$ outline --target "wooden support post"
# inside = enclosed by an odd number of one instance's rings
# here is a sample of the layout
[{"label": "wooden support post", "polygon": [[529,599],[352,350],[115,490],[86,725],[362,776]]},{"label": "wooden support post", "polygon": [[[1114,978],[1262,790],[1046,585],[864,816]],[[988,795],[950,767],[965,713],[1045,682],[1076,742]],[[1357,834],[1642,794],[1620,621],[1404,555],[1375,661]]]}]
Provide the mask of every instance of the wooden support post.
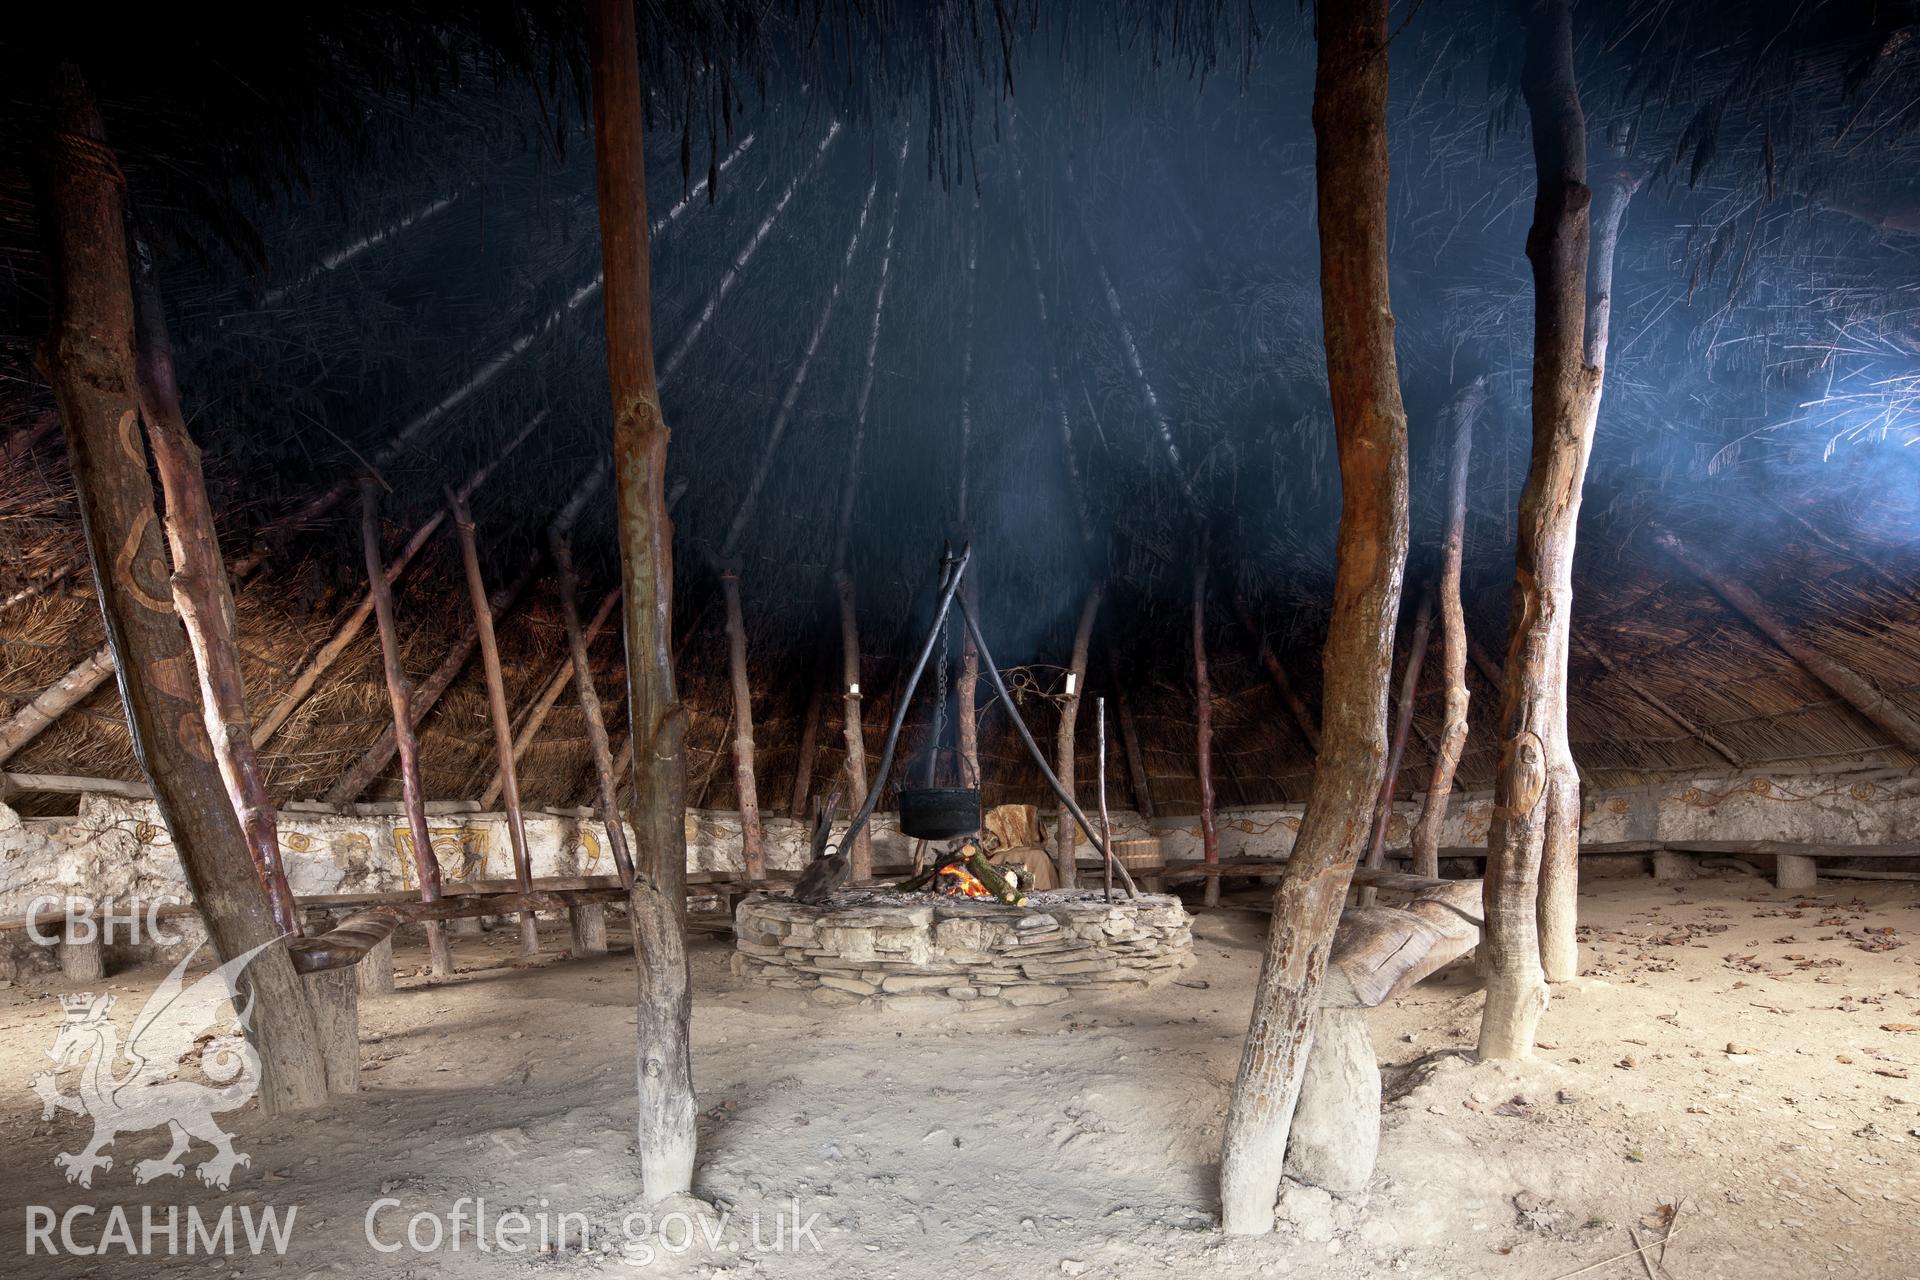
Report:
[{"label": "wooden support post", "polygon": [[563,522],[557,522],[550,532],[550,550],[558,571],[563,620],[569,642],[574,680],[586,727],[595,774],[600,812],[616,867],[624,883],[631,886],[636,876],[636,864],[627,843],[625,829],[617,798],[619,777],[615,770],[605,718],[594,679],[588,645],[588,634],[581,629],[577,599],[577,581],[570,549],[569,529],[572,522],[563,512]]},{"label": "wooden support post", "polygon": [[70,940],[64,936],[56,949],[58,961],[63,977],[72,982],[93,982],[103,980],[106,975],[103,940],[99,929],[95,929],[87,941]]},{"label": "wooden support post", "polygon": [[1776,886],[1784,890],[1811,890],[1817,886],[1817,864],[1815,858],[1798,855],[1778,854],[1776,858]]},{"label": "wooden support post", "polygon": [[1386,713],[1392,638],[1407,547],[1408,472],[1405,416],[1395,360],[1387,265],[1387,157],[1388,0],[1355,0],[1316,9],[1318,60],[1313,111],[1325,346],[1341,477],[1341,504],[1334,600],[1324,658],[1322,742],[1299,834],[1282,876],[1256,990],[1253,1015],[1226,1119],[1220,1170],[1223,1227],[1234,1235],[1270,1232],[1293,1112],[1307,1066],[1307,1034],[1343,901],[1367,835],[1364,818],[1377,796],[1384,767]]},{"label": "wooden support post", "polygon": [[613,441],[625,608],[630,722],[635,738],[636,875],[630,907],[636,957],[639,1114],[637,1146],[644,1199],[655,1202],[690,1190],[697,1143],[689,1041],[690,975],[683,934],[686,884],[685,767],[686,710],[677,696],[672,653],[672,536],[664,485],[669,434],[661,413],[653,356],[643,113],[634,7],[629,0],[587,0],[597,188],[605,283],[606,339],[614,421]]},{"label": "wooden support post", "polygon": [[[491,608],[478,556],[475,525],[465,499],[450,488],[446,494],[456,530],[480,651],[497,764],[503,779],[506,820],[516,875],[522,893],[531,889],[531,864],[512,749],[512,734]],[[530,912],[521,915],[520,927],[523,955],[538,955],[539,947],[536,917]]]},{"label": "wooden support post", "polygon": [[1461,594],[1468,479],[1475,420],[1489,398],[1485,376],[1473,378],[1456,393],[1447,410],[1452,432],[1448,472],[1448,506],[1437,587],[1442,623],[1443,645],[1444,726],[1435,750],[1426,794],[1409,842],[1414,874],[1437,878],[1440,840],[1454,778],[1468,736],[1471,699],[1466,680],[1469,647]]},{"label": "wooden support post", "polygon": [[[1572,750],[1568,727],[1569,663],[1572,629],[1572,547],[1584,470],[1584,452],[1574,478],[1573,512],[1567,519],[1566,563],[1555,571],[1565,584],[1564,606],[1558,611],[1552,673],[1558,689],[1547,752],[1547,796],[1536,914],[1542,974],[1548,983],[1568,982],[1578,975],[1577,894],[1582,813],[1581,778]],[[1612,272],[1619,233],[1639,178],[1617,166],[1596,181],[1591,220],[1591,247],[1585,279],[1570,283],[1569,290],[1576,298],[1584,287],[1584,333],[1580,352],[1585,364],[1577,379],[1583,394],[1567,404],[1584,428],[1586,449],[1590,449],[1598,418],[1610,332]],[[1563,83],[1549,93],[1562,135],[1572,128],[1584,128],[1569,54]]]},{"label": "wooden support post", "polygon": [[737,804],[741,822],[743,864],[748,880],[765,878],[765,848],[755,773],[755,748],[745,628],[737,573],[729,567],[720,574],[726,613],[730,684],[734,711],[732,747]]},{"label": "wooden support post", "polygon": [[[1485,888],[1487,997],[1478,1049],[1486,1059],[1530,1056],[1539,1019],[1547,1006],[1547,950],[1542,937],[1543,916],[1571,942],[1572,879],[1577,873],[1579,784],[1566,739],[1566,674],[1575,538],[1601,383],[1601,367],[1585,360],[1590,192],[1586,185],[1585,122],[1573,70],[1569,0],[1544,0],[1529,17],[1522,88],[1532,123],[1537,182],[1534,218],[1526,243],[1535,286],[1531,461],[1518,512],[1518,548],[1500,712],[1500,741]],[[1555,947],[1557,968],[1571,958]]]},{"label": "wooden support post", "polygon": [[817,669],[803,714],[800,738],[796,750],[796,762],[787,815],[795,819],[804,819],[818,750],[819,730],[824,717],[828,691],[832,677],[829,647],[822,645],[818,657]]},{"label": "wooden support post", "polygon": [[[1412,723],[1417,691],[1431,630],[1433,593],[1425,592],[1418,605],[1409,641],[1408,655],[1403,674],[1395,723],[1373,821],[1365,866],[1377,869],[1383,867],[1385,846],[1397,780]],[[1371,890],[1362,890],[1362,905],[1372,905],[1374,896]]]},{"label": "wooden support post", "polygon": [[[90,91],[76,66],[64,63],[52,70],[50,124],[42,197],[51,324],[39,361],[56,395],[105,628],[116,663],[132,741],[217,953],[226,960],[272,942],[280,934],[216,765],[196,696],[193,655],[168,587],[164,547],[138,424],[132,295],[128,264],[124,181]],[[315,1026],[286,950],[268,945],[249,962],[239,981],[252,1006],[246,1035],[260,1057],[262,1106],[270,1113],[319,1104],[327,1094]]]},{"label": "wooden support post", "polygon": [[1653,851],[1653,876],[1658,882],[1696,879],[1692,855],[1662,849]]},{"label": "wooden support post", "polygon": [[[371,591],[338,623],[326,642],[318,649],[272,709],[255,723],[252,742],[256,749],[264,746],[317,686],[322,676],[333,666],[358,637],[375,609]],[[393,586],[446,521],[448,510],[444,507],[419,526],[385,570],[388,587]],[[463,501],[470,499],[506,456],[512,453],[547,417],[546,409],[534,414],[526,426],[497,456],[475,470],[456,492]]]},{"label": "wooden support post", "polygon": [[[1208,667],[1205,630],[1205,613],[1208,551],[1204,538],[1196,556],[1192,583],[1191,631],[1195,700],[1196,764],[1200,796],[1199,818],[1202,838],[1203,860],[1208,863],[1218,863],[1219,853],[1212,768],[1212,690]],[[1218,907],[1221,891],[1219,877],[1208,877],[1202,899],[1207,907]]]},{"label": "wooden support post", "polygon": [[1126,693],[1110,643],[1104,646],[1110,682],[1114,690],[1118,729],[1126,762],[1130,787],[1136,809],[1143,819],[1151,820],[1154,815],[1154,804],[1131,702]]},{"label": "wooden support post", "polygon": [[243,672],[237,642],[238,617],[216,533],[198,447],[188,432],[153,251],[136,239],[133,275],[137,370],[142,414],[165,501],[164,523],[173,557],[172,595],[195,657],[204,719],[223,782],[281,932],[298,938],[302,930],[282,862],[276,810],[269,796],[253,748]]},{"label": "wooden support post", "polygon": [[[429,675],[414,689],[410,701],[412,729],[416,734],[441,697],[450,689],[478,648],[478,629],[470,625]],[[354,801],[387,767],[398,751],[397,733],[389,728],[326,792],[324,798],[330,803],[343,804]],[[536,552],[527,559],[517,577],[490,596],[490,613],[496,622],[515,604],[533,582],[543,558]],[[604,474],[597,474],[588,483],[595,486],[604,481]]]},{"label": "wooden support post", "polygon": [[[1088,657],[1092,633],[1104,590],[1103,584],[1096,583],[1088,592],[1074,635],[1067,677],[1067,689],[1060,707],[1060,717],[1056,733],[1055,772],[1067,794],[1076,794],[1076,735],[1077,717],[1087,677]],[[1074,818],[1064,808],[1057,812],[1054,859],[1061,889],[1071,889],[1077,886],[1077,834]]]},{"label": "wooden support post", "polygon": [[1920,720],[1903,710],[1867,679],[1797,637],[1759,595],[1689,547],[1677,535],[1665,530],[1657,532],[1656,541],[1677,561],[1811,675],[1906,750],[1920,754]]},{"label": "wooden support post", "polygon": [[331,1095],[342,1096],[358,1092],[360,1076],[359,1007],[360,985],[355,965],[304,974],[301,978],[317,1027],[328,1090]]},{"label": "wooden support post", "polygon": [[366,996],[391,994],[395,989],[395,974],[392,936],[390,935],[370,948],[354,968],[361,995]]},{"label": "wooden support post", "polygon": [[[834,575],[841,627],[843,719],[846,752],[845,769],[847,792],[852,797],[865,797],[868,787],[860,676],[859,638],[854,584],[850,573],[843,569]],[[863,825],[855,836],[850,855],[851,879],[861,882],[872,877],[872,857],[870,833]]]},{"label": "wooden support post", "polygon": [[588,903],[570,907],[571,950],[575,957],[606,954],[608,950],[605,905],[598,903]]},{"label": "wooden support post", "polygon": [[[394,739],[400,757],[404,800],[419,891],[423,902],[437,901],[441,895],[440,871],[427,821],[412,710],[413,691],[403,669],[392,593],[381,561],[377,482],[370,478],[362,480],[362,541],[383,656],[383,671],[392,714]],[[453,971],[445,927],[436,921],[426,925],[431,969],[435,976],[447,976]]]},{"label": "wooden support post", "polygon": [[[570,651],[543,685],[540,694],[519,719],[520,727],[514,736],[512,756],[516,766],[538,735],[552,709],[566,689],[575,682],[575,661]],[[584,645],[590,647],[611,616],[620,599],[620,593],[617,587],[605,595],[582,635]],[[504,777],[498,770],[480,799],[481,809],[486,810],[496,802],[504,789]],[[623,770],[616,764],[614,775],[617,781],[623,774]],[[630,755],[626,767],[632,765]]]},{"label": "wooden support post", "polygon": [[1256,646],[1260,660],[1278,694],[1311,752],[1317,753],[1319,746],[1319,732],[1311,713],[1289,678],[1264,632],[1257,623],[1244,597],[1236,592],[1234,599],[1236,615],[1246,633]]}]

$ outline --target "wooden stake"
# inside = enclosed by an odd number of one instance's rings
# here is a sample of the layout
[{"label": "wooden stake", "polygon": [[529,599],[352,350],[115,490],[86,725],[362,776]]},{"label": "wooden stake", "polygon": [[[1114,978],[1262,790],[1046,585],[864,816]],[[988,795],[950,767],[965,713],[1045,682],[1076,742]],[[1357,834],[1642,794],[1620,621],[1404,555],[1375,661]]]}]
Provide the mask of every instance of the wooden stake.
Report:
[{"label": "wooden stake", "polygon": [[1307,1033],[1336,925],[1382,778],[1392,639],[1407,546],[1407,428],[1395,362],[1387,266],[1388,0],[1358,0],[1317,8],[1318,63],[1313,111],[1325,346],[1342,486],[1334,601],[1325,652],[1322,739],[1302,825],[1278,889],[1247,1040],[1227,1115],[1221,1162],[1223,1225],[1230,1234],[1270,1232],[1291,1119],[1307,1063]]},{"label": "wooden stake", "polygon": [[796,763],[788,810],[789,817],[804,819],[817,754],[820,725],[824,717],[828,690],[832,676],[829,649],[823,645],[820,649],[816,671],[802,720],[801,735],[796,751]]},{"label": "wooden stake", "polygon": [[[217,766],[196,695],[193,653],[167,583],[166,556],[141,435],[133,351],[134,319],[126,240],[124,181],[87,83],[72,64],[61,64],[51,76],[51,126],[42,192],[51,328],[39,362],[56,396],[109,645],[115,657],[132,742],[217,953],[227,961],[274,941],[279,933]],[[252,1012],[245,1033],[260,1057],[262,1105],[271,1113],[320,1104],[328,1094],[321,1045],[302,987],[284,948],[266,945],[239,975],[241,994]]]},{"label": "wooden stake", "polygon": [[[1195,718],[1197,771],[1200,796],[1200,820],[1204,862],[1219,862],[1218,838],[1215,817],[1215,794],[1212,771],[1212,691],[1208,667],[1205,637],[1205,615],[1207,564],[1207,552],[1204,539],[1195,563],[1192,588],[1191,631],[1195,684]],[[1204,888],[1204,906],[1219,906],[1220,877],[1209,877]]]},{"label": "wooden stake", "polygon": [[[404,799],[420,896],[425,903],[441,899],[440,871],[427,820],[412,709],[413,690],[403,670],[392,594],[381,562],[378,510],[378,485],[371,477],[362,481],[362,541],[382,650],[384,675],[392,712],[394,741],[399,755]],[[437,977],[452,973],[451,956],[444,925],[432,921],[426,925],[431,969]]]},{"label": "wooden stake", "polygon": [[[551,711],[567,688],[575,682],[575,662],[570,649],[569,654],[544,683],[535,701],[519,718],[520,727],[514,737],[512,756],[517,765],[538,735]],[[589,648],[605,626],[620,599],[620,590],[616,587],[605,595],[582,633],[583,644]],[[479,801],[483,810],[494,804],[504,790],[504,778],[497,772]],[[622,772],[616,767],[614,775],[617,780]]]},{"label": "wooden stake", "polygon": [[[478,648],[478,628],[471,624],[430,674],[414,689],[409,702],[412,732],[416,735],[441,697],[450,689]],[[351,803],[382,774],[398,752],[398,740],[395,731],[388,727],[362,756],[329,787],[323,798],[331,804]],[[534,580],[543,559],[536,553],[525,563],[516,578],[490,595],[490,610],[495,623],[519,600]],[[381,586],[391,601],[391,592],[382,581]]]},{"label": "wooden stake", "polygon": [[755,748],[745,630],[737,572],[729,568],[720,575],[726,612],[730,682],[734,708],[733,758],[736,795],[742,830],[742,856],[748,879],[763,879],[765,872],[764,840],[755,774]]},{"label": "wooden stake", "polygon": [[556,567],[563,620],[568,639],[574,682],[585,722],[595,777],[598,806],[616,868],[624,885],[632,886],[637,870],[626,839],[625,827],[617,799],[619,775],[616,771],[603,709],[596,687],[588,645],[592,634],[582,629],[579,616],[577,581],[567,528],[557,524],[550,532],[550,551]]},{"label": "wooden stake", "polygon": [[[1061,704],[1059,722],[1056,733],[1055,772],[1063,788],[1070,794],[1075,794],[1077,716],[1087,676],[1090,641],[1104,590],[1103,584],[1097,583],[1089,590],[1076,628],[1068,671],[1068,690]],[[1062,808],[1056,820],[1054,857],[1061,889],[1071,889],[1077,885],[1077,839],[1073,817]]]},{"label": "wooden stake", "polygon": [[[478,556],[475,524],[464,497],[448,488],[448,507],[452,514],[479,643],[497,763],[503,780],[507,826],[518,885],[522,893],[531,891],[530,856],[521,807],[504,684],[489,600]],[[522,952],[529,956],[539,954],[538,924],[532,911],[521,915]]]},{"label": "wooden stake", "polygon": [[1456,393],[1446,412],[1453,428],[1448,471],[1448,504],[1437,590],[1441,610],[1443,645],[1444,726],[1434,756],[1425,798],[1409,842],[1415,875],[1438,877],[1438,849],[1454,777],[1468,735],[1470,696],[1466,681],[1468,642],[1461,592],[1468,479],[1474,422],[1489,397],[1485,377],[1475,377]]},{"label": "wooden stake", "polygon": [[1096,698],[1096,727],[1098,747],[1097,756],[1098,798],[1102,828],[1102,842],[1110,855],[1103,859],[1104,900],[1111,902],[1113,894],[1113,871],[1111,824],[1107,801],[1107,770],[1105,698]]},{"label": "wooden stake", "polygon": [[[1377,869],[1383,866],[1385,844],[1398,775],[1412,723],[1417,690],[1431,631],[1433,595],[1430,591],[1423,595],[1418,605],[1409,643],[1408,659],[1403,674],[1396,719],[1374,817],[1365,865]],[[1372,893],[1362,893],[1362,906],[1372,906]]]},{"label": "wooden stake", "polygon": [[[854,586],[851,574],[842,569],[834,577],[839,607],[842,647],[843,726],[846,751],[845,770],[847,794],[864,798],[868,789],[860,675],[859,640]],[[872,873],[871,834],[863,827],[856,833],[850,855],[851,878],[856,881],[870,880]]]},{"label": "wooden stake", "polygon": [[1151,820],[1154,815],[1154,804],[1136,724],[1110,643],[1103,646],[1116,704],[1118,726],[1136,810],[1145,819]]},{"label": "wooden stake", "polygon": [[[320,679],[356,640],[373,612],[374,603],[371,591],[338,623],[330,637],[312,657],[274,707],[254,725],[253,744],[256,749],[265,745],[316,687]],[[385,567],[388,586],[393,586],[446,521],[448,509],[443,507],[416,529],[398,555]],[[469,499],[509,454],[546,419],[547,411],[543,409],[532,417],[524,429],[493,459],[475,470],[457,492],[462,501]]]},{"label": "wooden stake", "polygon": [[1256,644],[1259,657],[1277,692],[1311,751],[1318,753],[1320,739],[1318,730],[1311,713],[1284,670],[1267,637],[1254,618],[1244,596],[1236,593],[1234,597],[1235,610],[1242,627]]},{"label": "wooden stake", "polygon": [[685,765],[686,710],[677,696],[672,657],[672,532],[664,488],[669,432],[662,416],[653,359],[643,112],[634,7],[629,0],[587,0],[598,205],[606,286],[604,292],[625,613],[630,722],[636,741],[634,781],[638,844],[630,911],[639,982],[637,1007],[639,1114],[637,1145],[644,1198],[654,1202],[691,1190],[696,1142],[689,1034],[690,976],[683,934],[686,904]]}]

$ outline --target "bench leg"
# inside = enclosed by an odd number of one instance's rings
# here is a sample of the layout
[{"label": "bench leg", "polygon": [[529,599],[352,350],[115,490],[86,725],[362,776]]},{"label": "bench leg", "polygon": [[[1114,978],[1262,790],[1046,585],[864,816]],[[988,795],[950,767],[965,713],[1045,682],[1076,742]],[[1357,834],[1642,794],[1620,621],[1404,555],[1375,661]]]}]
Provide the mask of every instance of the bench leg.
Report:
[{"label": "bench leg", "polygon": [[313,1011],[320,1038],[329,1095],[342,1095],[356,1092],[359,1084],[360,1052],[358,1029],[359,981],[354,971],[355,967],[319,971],[305,976],[310,1007]]},{"label": "bench leg", "polygon": [[81,982],[99,981],[105,977],[104,946],[96,930],[94,938],[87,942],[62,941],[57,948],[58,959],[63,976],[72,981]]},{"label": "bench leg", "polygon": [[1689,854],[1663,851],[1653,853],[1653,876],[1658,881],[1688,880],[1696,878],[1692,858]]},{"label": "bench leg", "polygon": [[1815,888],[1817,881],[1816,863],[1812,857],[1782,854],[1776,857],[1776,886],[1782,889],[1802,890]]},{"label": "bench leg", "polygon": [[393,993],[395,986],[395,978],[392,937],[390,936],[367,952],[355,969],[359,990],[362,995],[380,995]]},{"label": "bench leg", "polygon": [[482,920],[478,917],[460,917],[448,921],[447,925],[450,933],[457,936],[477,936],[481,934],[484,928]]},{"label": "bench leg", "polygon": [[579,904],[569,908],[572,942],[572,951],[575,956],[598,955],[606,954],[608,950],[605,909],[604,904]]},{"label": "bench leg", "polygon": [[1368,1184],[1377,1161],[1381,1115],[1381,1075],[1363,1009],[1323,1008],[1315,1012],[1312,1040],[1286,1151],[1286,1171],[1298,1180],[1342,1196],[1356,1194]]},{"label": "bench leg", "polygon": [[519,924],[522,953],[527,956],[539,955],[540,947],[537,929],[536,914],[530,911],[521,914]]}]

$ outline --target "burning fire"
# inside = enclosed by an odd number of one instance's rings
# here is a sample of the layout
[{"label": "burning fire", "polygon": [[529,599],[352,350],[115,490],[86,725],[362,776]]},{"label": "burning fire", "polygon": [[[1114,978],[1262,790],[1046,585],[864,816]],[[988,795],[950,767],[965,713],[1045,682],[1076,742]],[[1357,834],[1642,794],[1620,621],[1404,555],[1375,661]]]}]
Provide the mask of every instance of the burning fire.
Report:
[{"label": "burning fire", "polygon": [[957,862],[941,868],[938,873],[938,884],[940,891],[951,895],[975,898],[990,898],[994,896],[986,885],[963,864]]}]

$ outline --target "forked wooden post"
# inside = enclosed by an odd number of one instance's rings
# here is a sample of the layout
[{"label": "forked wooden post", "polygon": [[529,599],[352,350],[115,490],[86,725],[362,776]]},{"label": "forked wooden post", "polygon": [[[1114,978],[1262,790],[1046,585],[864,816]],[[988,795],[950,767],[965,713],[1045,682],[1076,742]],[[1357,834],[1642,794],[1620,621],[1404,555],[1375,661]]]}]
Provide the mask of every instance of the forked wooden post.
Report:
[{"label": "forked wooden post", "polygon": [[[66,63],[52,69],[46,163],[40,171],[51,329],[39,360],[57,399],[100,606],[135,750],[218,954],[229,960],[272,941],[280,934],[218,770],[196,695],[192,647],[170,596],[165,550],[138,422],[132,293],[127,263],[125,183],[89,88],[77,67]],[[250,962],[242,979],[253,1000],[246,1035],[260,1056],[262,1106],[271,1113],[322,1103],[327,1091],[313,1019],[286,950],[269,945]]]},{"label": "forked wooden post", "polygon": [[172,596],[189,638],[198,671],[203,715],[220,772],[281,932],[298,938],[303,930],[283,866],[276,809],[269,795],[253,748],[243,671],[237,641],[238,618],[215,527],[198,448],[187,428],[153,251],[143,240],[135,239],[133,276],[137,372],[142,414],[148,426],[148,439],[165,497],[165,527],[173,555]]}]

